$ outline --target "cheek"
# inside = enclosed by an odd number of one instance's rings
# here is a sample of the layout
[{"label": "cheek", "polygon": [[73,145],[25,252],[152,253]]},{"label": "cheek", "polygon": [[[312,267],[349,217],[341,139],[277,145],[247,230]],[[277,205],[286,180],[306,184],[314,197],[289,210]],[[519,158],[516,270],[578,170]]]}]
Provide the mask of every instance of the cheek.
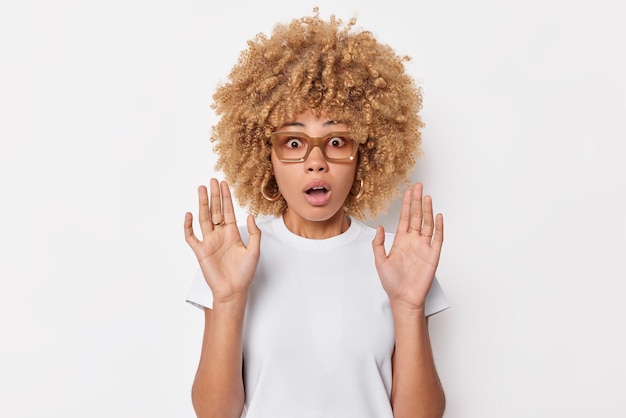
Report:
[{"label": "cheek", "polygon": [[274,175],[276,182],[278,185],[280,189],[283,194],[288,193],[290,187],[289,187],[291,183],[290,179],[294,178],[291,176],[282,169],[281,169],[274,170]]},{"label": "cheek", "polygon": [[292,182],[296,177],[293,171],[296,167],[297,164],[288,165],[280,162],[272,156],[272,173],[279,188],[283,194],[289,193],[290,187],[289,187]]},{"label": "cheek", "polygon": [[356,164],[342,167],[336,171],[341,171],[341,177],[344,181],[341,182],[342,191],[346,193],[350,191],[355,180],[356,170]]}]

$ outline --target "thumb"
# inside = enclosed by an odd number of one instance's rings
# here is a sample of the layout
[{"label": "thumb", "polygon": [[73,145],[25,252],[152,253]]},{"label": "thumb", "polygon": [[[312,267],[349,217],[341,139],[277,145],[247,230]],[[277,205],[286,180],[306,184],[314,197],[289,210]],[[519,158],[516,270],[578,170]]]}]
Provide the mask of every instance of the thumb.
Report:
[{"label": "thumb", "polygon": [[257,253],[259,253],[260,249],[261,231],[256,224],[254,217],[252,215],[248,215],[247,220],[247,228],[249,236],[248,239],[248,248],[253,250]]},{"label": "thumb", "polygon": [[375,259],[377,263],[384,258],[386,258],[386,251],[384,246],[385,238],[385,234],[383,226],[379,225],[376,230],[376,234],[372,242],[372,245]]}]

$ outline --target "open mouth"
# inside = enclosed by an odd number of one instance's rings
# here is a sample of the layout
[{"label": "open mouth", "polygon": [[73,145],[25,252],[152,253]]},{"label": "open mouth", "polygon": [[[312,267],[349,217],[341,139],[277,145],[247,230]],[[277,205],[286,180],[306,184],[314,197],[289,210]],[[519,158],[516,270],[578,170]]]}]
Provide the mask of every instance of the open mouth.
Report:
[{"label": "open mouth", "polygon": [[324,187],[313,187],[305,191],[306,194],[313,196],[319,195],[323,195],[327,193],[329,191]]},{"label": "open mouth", "polygon": [[332,194],[331,188],[328,184],[321,180],[317,179],[318,180],[314,180],[307,184],[303,190],[306,201],[310,204],[317,207],[324,206],[330,202]]}]

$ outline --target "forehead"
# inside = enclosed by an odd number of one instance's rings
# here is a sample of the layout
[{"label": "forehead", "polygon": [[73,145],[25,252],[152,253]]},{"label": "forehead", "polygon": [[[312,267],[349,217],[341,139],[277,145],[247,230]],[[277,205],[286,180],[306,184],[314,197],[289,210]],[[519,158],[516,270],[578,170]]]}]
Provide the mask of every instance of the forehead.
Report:
[{"label": "forehead", "polygon": [[295,115],[293,119],[286,122],[279,127],[280,130],[319,130],[336,129],[347,130],[347,124],[341,121],[329,117],[323,114],[319,115],[314,114],[310,109],[306,111]]}]

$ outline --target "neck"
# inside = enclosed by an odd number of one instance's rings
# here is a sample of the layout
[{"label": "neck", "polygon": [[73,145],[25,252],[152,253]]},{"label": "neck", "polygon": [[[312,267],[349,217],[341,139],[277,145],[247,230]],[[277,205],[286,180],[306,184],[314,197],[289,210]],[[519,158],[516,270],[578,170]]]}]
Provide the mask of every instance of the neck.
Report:
[{"label": "neck", "polygon": [[310,239],[325,239],[339,235],[347,230],[350,225],[350,219],[341,210],[328,220],[309,220],[301,218],[292,212],[288,210],[283,214],[283,220],[287,228],[293,233],[302,237]]}]

